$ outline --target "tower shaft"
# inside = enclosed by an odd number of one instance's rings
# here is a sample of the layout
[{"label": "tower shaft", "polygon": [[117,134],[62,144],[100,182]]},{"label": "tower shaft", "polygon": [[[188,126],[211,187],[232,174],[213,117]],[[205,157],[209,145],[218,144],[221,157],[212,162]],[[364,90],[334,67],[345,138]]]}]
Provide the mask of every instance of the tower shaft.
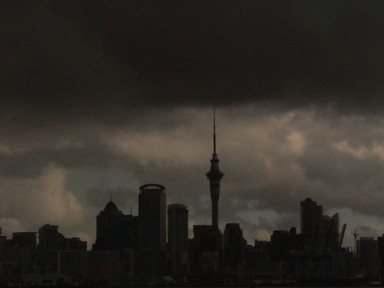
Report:
[{"label": "tower shaft", "polygon": [[212,208],[212,226],[218,227],[218,205],[220,193],[220,181],[211,181],[210,179],[210,192]]},{"label": "tower shaft", "polygon": [[216,131],[215,114],[214,110],[213,129],[213,152],[211,160],[210,159],[211,164],[210,171],[206,175],[209,180],[210,184],[210,192],[212,207],[212,226],[218,227],[218,204],[220,193],[220,182],[223,175],[219,168],[219,160],[216,153]]}]

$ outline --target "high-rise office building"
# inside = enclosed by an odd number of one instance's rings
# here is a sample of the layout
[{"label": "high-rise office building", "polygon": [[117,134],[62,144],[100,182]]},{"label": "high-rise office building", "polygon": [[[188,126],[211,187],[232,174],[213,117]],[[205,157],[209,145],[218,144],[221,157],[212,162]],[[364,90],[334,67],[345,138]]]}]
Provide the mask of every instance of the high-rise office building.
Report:
[{"label": "high-rise office building", "polygon": [[138,275],[165,275],[167,267],[166,266],[166,200],[165,187],[158,184],[147,184],[140,187],[139,200],[139,249],[135,251],[135,273]]},{"label": "high-rise office building", "polygon": [[193,272],[216,273],[222,270],[222,235],[218,227],[210,225],[193,225],[193,232],[194,236],[192,244],[190,264]]},{"label": "high-rise office building", "polygon": [[321,248],[328,248],[336,250],[340,248],[339,221],[339,217],[337,212],[332,216],[323,215],[323,207],[317,204],[316,202],[309,198],[308,198],[301,202],[301,231],[303,242],[306,247]]},{"label": "high-rise office building", "polygon": [[240,268],[243,258],[243,247],[244,245],[243,232],[238,223],[227,223],[225,227],[224,234],[224,265],[229,268],[236,269]]},{"label": "high-rise office building", "polygon": [[336,213],[332,216],[323,215],[321,220],[316,239],[315,243],[317,247],[336,249],[336,250],[340,248],[339,237],[340,239],[339,230],[339,217],[338,213]]},{"label": "high-rise office building", "polygon": [[306,245],[312,245],[316,241],[316,237],[319,231],[322,219],[323,213],[323,207],[317,204],[316,202],[309,198],[307,198],[303,201],[301,201],[301,234],[303,235]]},{"label": "high-rise office building", "polygon": [[212,207],[212,226],[218,227],[218,204],[220,193],[220,182],[224,174],[219,170],[219,160],[217,156],[216,149],[216,133],[215,116],[214,112],[213,133],[213,154],[212,154],[210,171],[205,174],[209,180],[210,184],[210,192]]},{"label": "high-rise office building", "polygon": [[109,201],[97,217],[97,233],[96,242],[93,247],[93,250],[100,251],[122,251],[126,248],[135,248],[137,244],[137,222],[132,215],[126,215],[119,210],[114,202]]},{"label": "high-rise office building", "polygon": [[378,241],[371,237],[361,237],[357,242],[357,253],[360,264],[363,269],[362,270],[365,277],[369,280],[376,280],[379,272],[379,246]]},{"label": "high-rise office building", "polygon": [[97,215],[96,220],[96,245],[94,245],[100,249],[95,250],[107,250],[108,242],[112,242],[111,236],[116,233],[118,229],[117,224],[117,219],[125,215],[117,207],[115,203],[110,200],[106,205],[104,209]]},{"label": "high-rise office building", "polygon": [[166,200],[165,187],[158,184],[147,184],[140,187],[139,202],[139,244],[140,248],[147,248],[162,251],[166,250]]},{"label": "high-rise office building", "polygon": [[168,248],[170,256],[170,271],[173,275],[177,275],[184,274],[188,271],[188,210],[186,206],[182,204],[172,204],[168,206]]}]

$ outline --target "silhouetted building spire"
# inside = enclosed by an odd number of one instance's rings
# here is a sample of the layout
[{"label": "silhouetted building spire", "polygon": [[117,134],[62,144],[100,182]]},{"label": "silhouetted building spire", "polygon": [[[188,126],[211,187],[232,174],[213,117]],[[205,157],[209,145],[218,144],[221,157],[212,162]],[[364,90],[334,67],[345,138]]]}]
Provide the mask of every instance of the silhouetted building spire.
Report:
[{"label": "silhouetted building spire", "polygon": [[218,203],[220,192],[220,180],[222,179],[223,175],[219,168],[219,160],[216,153],[216,123],[215,110],[214,108],[213,123],[213,151],[210,170],[206,175],[209,180],[210,184],[210,191],[212,206],[212,226],[218,227]]}]

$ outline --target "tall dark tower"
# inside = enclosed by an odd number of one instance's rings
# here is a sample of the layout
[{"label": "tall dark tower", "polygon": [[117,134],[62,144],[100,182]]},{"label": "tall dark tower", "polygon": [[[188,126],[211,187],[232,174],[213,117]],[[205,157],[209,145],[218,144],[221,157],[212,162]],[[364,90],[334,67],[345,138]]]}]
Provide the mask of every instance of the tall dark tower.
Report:
[{"label": "tall dark tower", "polygon": [[220,192],[220,180],[222,179],[223,175],[219,168],[219,160],[216,153],[216,134],[215,115],[215,111],[214,109],[213,126],[213,154],[212,154],[210,171],[205,174],[209,180],[210,184],[210,191],[212,206],[212,226],[218,227],[218,204]]},{"label": "tall dark tower", "polygon": [[135,262],[135,271],[140,275],[153,276],[165,275],[167,266],[166,245],[166,215],[167,217],[165,187],[158,184],[147,184],[140,187],[139,200],[139,250],[135,251]]},{"label": "tall dark tower", "polygon": [[158,252],[166,250],[166,200],[165,187],[158,184],[147,184],[140,187],[139,202],[139,244],[140,248],[144,248],[151,249]]}]

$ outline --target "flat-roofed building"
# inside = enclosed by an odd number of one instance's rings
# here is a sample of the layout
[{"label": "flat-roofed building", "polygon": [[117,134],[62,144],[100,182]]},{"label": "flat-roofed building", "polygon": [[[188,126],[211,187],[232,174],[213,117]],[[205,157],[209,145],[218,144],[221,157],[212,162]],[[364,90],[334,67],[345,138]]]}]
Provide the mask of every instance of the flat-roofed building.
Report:
[{"label": "flat-roofed building", "polygon": [[172,204],[168,206],[168,249],[170,257],[170,269],[171,274],[175,275],[184,274],[188,271],[188,210],[186,206],[182,204]]}]

